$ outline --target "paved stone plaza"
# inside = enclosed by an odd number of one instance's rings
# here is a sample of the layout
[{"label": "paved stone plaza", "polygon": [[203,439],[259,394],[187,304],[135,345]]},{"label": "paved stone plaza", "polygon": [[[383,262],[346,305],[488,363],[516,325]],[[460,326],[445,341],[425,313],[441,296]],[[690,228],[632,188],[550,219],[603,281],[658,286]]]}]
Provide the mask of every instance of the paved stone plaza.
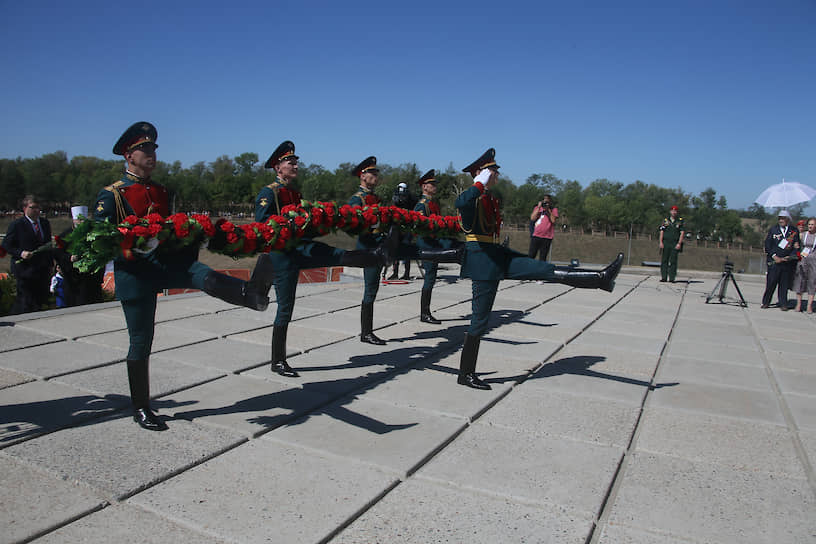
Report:
[{"label": "paved stone plaza", "polygon": [[167,543],[566,543],[816,543],[816,317],[758,307],[765,278],[737,276],[749,308],[734,305],[735,290],[729,285],[727,304],[704,304],[720,275],[681,272],[681,283],[660,283],[647,269],[624,269],[614,294],[510,280],[502,283],[476,368],[494,389],[482,392],[456,385],[460,347],[470,311],[471,282],[443,273],[434,292],[432,310],[444,325],[431,327],[418,321],[421,281],[382,287],[375,308],[375,327],[387,346],[371,346],[358,341],[361,281],[301,285],[289,337],[289,362],[302,376],[287,379],[269,371],[271,329],[276,306],[259,314],[198,294],[160,298],[151,368],[153,403],[170,427],[163,433],[144,431],[131,420],[125,364],[127,333],[118,303],[0,319],[0,542]]}]

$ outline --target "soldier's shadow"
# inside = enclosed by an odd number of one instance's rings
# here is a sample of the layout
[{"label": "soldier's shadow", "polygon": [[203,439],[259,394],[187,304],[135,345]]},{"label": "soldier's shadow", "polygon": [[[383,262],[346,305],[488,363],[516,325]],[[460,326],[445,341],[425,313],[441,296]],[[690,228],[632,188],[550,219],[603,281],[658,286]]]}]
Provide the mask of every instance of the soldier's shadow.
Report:
[{"label": "soldier's shadow", "polygon": [[658,383],[654,384],[648,381],[592,370],[591,367],[606,360],[606,357],[591,355],[583,356],[579,355],[558,359],[545,365],[536,372],[529,374],[521,374],[514,376],[499,378],[486,378],[485,382],[492,383],[519,382],[530,379],[544,379],[569,374],[609,380],[655,389],[676,386],[679,382]]},{"label": "soldier's shadow", "polygon": [[[54,399],[12,404],[0,405],[0,444],[9,444],[18,442],[47,433],[70,427],[95,424],[98,420],[108,416],[117,417],[130,417],[129,411],[121,409],[130,406],[130,397],[117,394],[109,394],[102,397],[90,394],[65,397]],[[178,406],[182,403],[166,400],[153,400],[154,406]]]}]

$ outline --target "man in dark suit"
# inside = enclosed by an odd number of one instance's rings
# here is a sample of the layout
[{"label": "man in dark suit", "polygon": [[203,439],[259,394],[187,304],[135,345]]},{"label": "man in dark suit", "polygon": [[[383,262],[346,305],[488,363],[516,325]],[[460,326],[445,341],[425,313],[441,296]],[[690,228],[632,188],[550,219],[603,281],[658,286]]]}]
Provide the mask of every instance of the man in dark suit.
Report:
[{"label": "man in dark suit", "polygon": [[11,259],[11,273],[16,279],[17,296],[11,310],[12,314],[26,313],[40,310],[48,300],[50,280],[52,269],[52,256],[50,251],[34,253],[36,249],[51,242],[51,228],[47,219],[40,216],[40,207],[34,195],[27,195],[22,202],[24,216],[10,223],[3,245]]},{"label": "man in dark suit", "polygon": [[787,210],[781,210],[778,214],[778,224],[770,229],[765,240],[765,250],[767,258],[767,265],[766,288],[763,295],[761,309],[769,308],[774,289],[778,287],[778,303],[782,311],[788,311],[787,293],[790,286],[797,260],[797,253],[800,248],[800,240],[798,230],[790,225],[791,216]]}]

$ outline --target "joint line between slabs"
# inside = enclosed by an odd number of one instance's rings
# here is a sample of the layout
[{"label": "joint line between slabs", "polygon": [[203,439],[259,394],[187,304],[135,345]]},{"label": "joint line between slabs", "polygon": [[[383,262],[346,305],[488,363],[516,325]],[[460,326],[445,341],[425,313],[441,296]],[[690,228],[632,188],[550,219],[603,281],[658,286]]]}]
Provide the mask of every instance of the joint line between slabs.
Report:
[{"label": "joint line between slabs", "polygon": [[601,505],[600,512],[597,519],[593,521],[593,526],[585,544],[598,544],[602,530],[607,524],[620,487],[623,482],[629,462],[636,446],[646,405],[651,393],[654,389],[656,376],[659,370],[676,325],[688,291],[688,282],[684,289],[679,303],[667,338],[659,355],[657,363],[650,379],[649,385],[642,399],[633,431],[628,444],[622,456],[606,495]]}]

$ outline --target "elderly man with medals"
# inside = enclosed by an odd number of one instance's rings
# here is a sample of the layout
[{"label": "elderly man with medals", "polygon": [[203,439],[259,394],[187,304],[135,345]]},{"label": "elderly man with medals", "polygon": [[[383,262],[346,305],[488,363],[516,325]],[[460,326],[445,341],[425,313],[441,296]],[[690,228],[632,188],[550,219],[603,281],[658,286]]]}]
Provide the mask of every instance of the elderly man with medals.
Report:
[{"label": "elderly man with medals", "polygon": [[580,288],[598,288],[611,292],[624,257],[621,252],[611,264],[599,272],[556,266],[548,262],[531,259],[498,243],[501,218],[498,199],[489,191],[497,181],[499,167],[495,160],[495,150],[491,147],[475,161],[462,170],[474,177],[474,184],[458,196],[455,204],[461,216],[462,229],[466,234],[465,250],[460,277],[472,279],[472,312],[470,325],[465,335],[458,379],[459,384],[478,389],[491,389],[490,385],[481,380],[475,372],[480,339],[487,329],[489,317],[501,279],[538,280],[561,283]]},{"label": "elderly man with medals", "polygon": [[[269,285],[259,281],[254,277],[249,283],[214,271],[198,261],[198,246],[169,254],[154,250],[150,252],[117,258],[114,262],[115,292],[121,303],[126,320],[129,338],[129,350],[127,356],[127,368],[135,421],[142,427],[149,430],[163,430],[168,427],[150,410],[149,375],[149,358],[153,340],[157,293],[166,288],[196,288],[227,302],[260,311],[267,309]],[[157,129],[149,122],[139,122],[128,128],[113,147],[113,153],[124,157],[127,162],[127,170],[120,180],[106,187],[99,193],[94,213],[94,220],[119,223],[129,215],[143,217],[154,212],[164,217],[170,215],[168,190],[150,178],[156,165]]]},{"label": "elderly man with medals", "polygon": [[766,289],[763,294],[761,308],[766,309],[770,305],[774,289],[777,289],[777,298],[779,307],[783,311],[788,311],[788,293],[798,258],[797,254],[801,246],[800,236],[798,230],[790,225],[791,217],[789,211],[782,209],[778,214],[778,223],[768,231],[764,245],[767,261]]},{"label": "elderly man with medals", "polygon": [[[388,240],[382,240],[370,247],[349,251],[312,240],[304,239],[301,244],[292,249],[273,251],[258,258],[258,267],[267,262],[273,271],[271,276],[276,294],[277,311],[274,323],[271,348],[272,354],[272,370],[283,376],[298,377],[298,373],[287,362],[286,342],[288,325],[292,317],[299,274],[301,269],[329,266],[372,267],[376,269],[388,265],[389,259],[387,247]],[[272,215],[280,215],[282,209],[288,205],[297,205],[301,203],[302,196],[292,183],[297,177],[299,165],[294,143],[290,141],[283,141],[263,165],[276,171],[277,180],[262,188],[255,201],[255,221],[266,222]]]}]

